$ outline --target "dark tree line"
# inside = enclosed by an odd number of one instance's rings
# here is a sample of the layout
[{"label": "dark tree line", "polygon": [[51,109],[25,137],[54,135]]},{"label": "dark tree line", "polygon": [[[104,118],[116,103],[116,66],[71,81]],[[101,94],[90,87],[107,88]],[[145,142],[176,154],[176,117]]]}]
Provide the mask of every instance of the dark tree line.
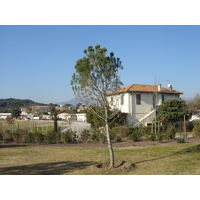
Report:
[{"label": "dark tree line", "polygon": [[24,99],[18,99],[10,98],[8,99],[0,99],[0,112],[11,112],[13,108],[26,107],[36,105],[40,106],[39,105],[43,106],[48,104],[38,103],[28,99],[22,100]]}]

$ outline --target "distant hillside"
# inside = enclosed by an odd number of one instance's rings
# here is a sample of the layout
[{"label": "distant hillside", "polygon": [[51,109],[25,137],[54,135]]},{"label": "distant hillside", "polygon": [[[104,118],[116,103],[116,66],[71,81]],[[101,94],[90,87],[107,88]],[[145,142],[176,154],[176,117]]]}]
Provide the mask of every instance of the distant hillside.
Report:
[{"label": "distant hillside", "polygon": [[11,98],[7,99],[0,99],[0,106],[1,112],[3,111],[7,111],[11,109],[11,108],[20,107],[26,107],[34,105],[45,105],[47,104],[38,103],[28,99],[22,100],[24,99],[18,99]]}]

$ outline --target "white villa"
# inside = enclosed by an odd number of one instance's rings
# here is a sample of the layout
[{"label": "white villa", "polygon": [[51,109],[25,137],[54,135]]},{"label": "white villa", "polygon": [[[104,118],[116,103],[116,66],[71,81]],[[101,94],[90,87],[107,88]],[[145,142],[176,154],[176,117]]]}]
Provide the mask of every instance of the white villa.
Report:
[{"label": "white villa", "polygon": [[132,84],[132,85],[122,88],[119,89],[108,94],[108,100],[110,101],[112,108],[116,108],[120,110],[122,113],[126,113],[127,115],[127,125],[130,126],[146,126],[149,124],[151,124],[153,119],[155,119],[156,115],[156,108],[160,105],[165,101],[172,99],[180,99],[180,94],[184,94],[183,93],[175,90],[173,90],[172,85],[169,84],[167,88],[162,87],[161,84],[157,85],[150,85]]}]

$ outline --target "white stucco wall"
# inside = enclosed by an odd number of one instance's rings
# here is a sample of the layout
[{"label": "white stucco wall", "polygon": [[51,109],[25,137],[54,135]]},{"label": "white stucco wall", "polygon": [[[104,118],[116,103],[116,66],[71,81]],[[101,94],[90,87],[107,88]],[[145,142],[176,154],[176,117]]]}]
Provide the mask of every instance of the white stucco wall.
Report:
[{"label": "white stucco wall", "polygon": [[[108,97],[108,98],[111,103],[111,106],[112,108],[116,108],[120,110],[121,112],[129,114],[127,116],[127,124],[128,126],[132,126],[137,123],[149,113],[156,108],[153,107],[153,95],[155,95],[154,93],[150,93],[146,92],[147,93],[141,92],[142,93],[137,92],[139,93],[129,93],[119,94],[111,97],[111,96]],[[156,105],[158,106],[162,104],[162,95],[164,95],[164,101],[166,101],[172,99],[180,99],[178,94],[169,94],[157,93],[156,96]],[[141,105],[137,105],[136,102],[136,94],[140,94],[141,96]],[[154,114],[148,118],[144,120],[145,125],[150,122],[152,121]],[[124,102],[122,106],[121,102],[121,97],[123,94]],[[114,100],[111,102],[111,98]]]},{"label": "white stucco wall", "polygon": [[[130,94],[128,93],[124,93],[126,94],[120,94],[113,96],[108,96],[108,100],[110,103],[111,108],[115,109],[119,109],[121,112],[125,113],[129,113],[129,107],[130,103],[129,102],[129,98]],[[123,102],[124,100],[123,104],[121,103],[122,99],[122,95],[123,97]]]},{"label": "white stucco wall", "polygon": [[82,122],[86,122],[86,114],[84,113],[80,113],[82,114],[76,114],[77,116],[77,121]]}]

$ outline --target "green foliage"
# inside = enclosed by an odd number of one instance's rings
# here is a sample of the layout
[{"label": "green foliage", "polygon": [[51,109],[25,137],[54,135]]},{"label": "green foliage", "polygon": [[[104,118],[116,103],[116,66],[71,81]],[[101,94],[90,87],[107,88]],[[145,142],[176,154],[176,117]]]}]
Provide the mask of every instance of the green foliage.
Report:
[{"label": "green foliage", "polygon": [[91,110],[87,109],[85,109],[86,116],[87,122],[88,123],[90,123],[92,128],[97,128],[101,127],[105,125],[105,121],[100,117],[96,114],[97,113],[99,114],[100,116],[100,108],[99,110],[97,106],[90,106],[91,108],[92,109],[96,112],[96,113],[93,112]]},{"label": "green foliage", "polygon": [[20,116],[21,112],[19,108],[17,107],[16,107],[12,109],[11,116],[14,118],[18,118]]},{"label": "green foliage", "polygon": [[57,143],[56,142],[56,133],[52,130],[47,131],[44,135],[44,139],[46,143],[47,142],[49,144]]},{"label": "green foliage", "polygon": [[39,144],[40,144],[43,138],[42,135],[42,133],[38,132],[36,128],[33,130],[33,134],[34,142],[35,142]]},{"label": "green foliage", "polygon": [[185,143],[185,139],[183,138],[177,138],[177,142],[180,143]]},{"label": "green foliage", "polygon": [[73,74],[71,82],[72,88],[76,97],[80,99],[87,105],[93,103],[91,102],[99,104],[100,112],[95,112],[95,110],[91,111],[101,118],[102,118],[104,123],[108,120],[110,116],[105,116],[105,108],[108,108],[109,104],[107,97],[108,93],[120,88],[122,84],[118,75],[118,70],[124,68],[121,66],[121,62],[119,58],[116,59],[114,56],[114,53],[110,53],[110,55],[106,57],[107,49],[105,48],[101,48],[100,45],[94,46],[96,47],[89,46],[87,50],[84,50],[85,57],[78,60],[75,65],[76,73]]},{"label": "green foliage", "polygon": [[140,137],[140,133],[139,132],[135,132],[131,134],[128,136],[129,139],[134,141],[135,142],[139,141]]},{"label": "green foliage", "polygon": [[149,138],[150,141],[156,141],[156,135],[154,134],[150,134],[148,138]]},{"label": "green foliage", "polygon": [[16,141],[16,143],[20,142],[20,136],[21,136],[19,132],[20,131],[15,131],[13,132],[12,133],[12,137],[15,143]]},{"label": "green foliage", "polygon": [[187,121],[186,124],[186,129],[188,132],[192,132],[193,128],[194,128],[195,124],[196,123]]},{"label": "green foliage", "polygon": [[129,127],[128,137],[129,139],[134,141],[135,142],[139,141],[143,136],[144,138],[144,139],[148,140],[150,136],[151,132],[151,127],[131,127],[130,129]]},{"label": "green foliage", "polygon": [[82,129],[80,136],[81,134],[81,139],[86,142],[88,141],[90,135],[89,134],[90,131],[86,129],[84,129],[83,131]]},{"label": "green foliage", "polygon": [[[113,53],[110,53],[110,56],[106,56],[107,49],[105,48],[100,48],[100,45],[96,45],[94,49],[92,46],[89,46],[87,50],[84,50],[85,57],[82,58],[77,61],[75,66],[76,72],[77,73],[73,75],[72,81],[72,85],[76,86],[78,87],[72,89],[75,90],[79,89],[78,84],[80,85],[82,92],[85,88],[87,90],[89,89],[85,87],[91,86],[91,83],[94,83],[94,89],[98,86],[103,84],[103,85],[102,89],[108,92],[114,91],[113,90],[113,86],[117,87],[116,90],[121,85],[121,81],[120,83],[118,76],[117,78],[116,76],[118,69],[123,69],[122,65],[121,67],[121,62],[118,57],[117,59],[115,58]],[[90,95],[89,91],[86,92]],[[86,93],[81,93],[84,94]]]},{"label": "green foliage", "polygon": [[173,126],[167,126],[166,135],[165,134],[165,139],[171,139],[171,140],[175,138],[176,130],[177,129]]},{"label": "green foliage", "polygon": [[9,142],[13,141],[12,132],[9,130],[5,130],[3,134],[3,141],[8,142]]},{"label": "green foliage", "polygon": [[174,100],[169,100],[164,102],[163,104],[159,106],[158,111],[157,119],[164,122],[165,123],[173,123],[179,121],[183,121],[183,118],[185,114],[186,116],[191,113],[190,112],[185,102],[181,100],[177,100],[173,99]]},{"label": "green foliage", "polygon": [[104,144],[106,142],[106,138],[105,134],[101,133],[99,134],[98,135],[98,141],[102,144]]},{"label": "green foliage", "polygon": [[3,131],[0,131],[0,140],[3,140]]},{"label": "green foliage", "polygon": [[89,139],[93,141],[97,141],[98,139],[98,134],[94,133],[92,133],[89,137]]},{"label": "green foliage", "polygon": [[129,128],[126,126],[119,126],[112,128],[111,133],[114,134],[112,135],[116,137],[117,136],[118,136],[122,138],[126,138],[127,137],[129,132]]},{"label": "green foliage", "polygon": [[[86,113],[87,122],[90,123],[92,128],[97,128],[105,126],[105,120],[100,117],[101,115],[101,108],[93,105],[94,106],[90,106],[91,109],[86,109],[85,108],[84,113]],[[124,125],[125,123],[125,114],[119,111],[109,122],[109,125],[111,128],[117,126]],[[110,108],[108,110],[108,114],[109,116],[114,115],[115,111]]]},{"label": "green foliage", "polygon": [[121,142],[122,140],[123,139],[119,136],[116,136],[115,139],[116,142]]},{"label": "green foliage", "polygon": [[164,134],[160,133],[158,133],[157,135],[157,139],[159,142],[163,142],[162,141],[164,138]]},{"label": "green foliage", "polygon": [[200,137],[200,120],[198,120],[195,124],[194,128],[193,129],[194,136],[196,136]]},{"label": "green foliage", "polygon": [[34,136],[32,132],[27,132],[27,133],[24,139],[25,142],[30,143],[34,142]]},{"label": "green foliage", "polygon": [[74,140],[74,132],[70,130],[66,130],[68,131],[62,133],[61,136],[61,141],[65,143],[68,143]]},{"label": "green foliage", "polygon": [[48,105],[46,104],[38,103],[31,100],[25,99],[26,100],[18,99],[11,98],[7,99],[0,99],[0,108],[1,112],[11,112],[12,108],[22,107],[26,107],[36,105]]}]

